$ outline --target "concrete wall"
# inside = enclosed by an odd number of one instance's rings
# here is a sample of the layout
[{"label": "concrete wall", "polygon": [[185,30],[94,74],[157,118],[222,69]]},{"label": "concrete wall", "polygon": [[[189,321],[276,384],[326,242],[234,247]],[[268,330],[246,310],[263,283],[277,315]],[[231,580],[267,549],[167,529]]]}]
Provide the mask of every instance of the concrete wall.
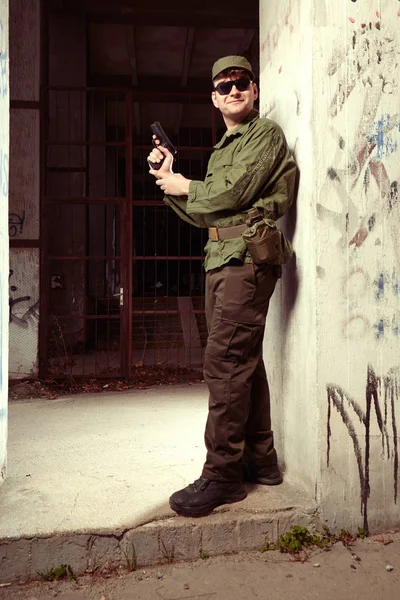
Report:
[{"label": "concrete wall", "polygon": [[324,518],[332,525],[375,530],[399,524],[398,499],[398,425],[400,418],[399,377],[400,370],[399,345],[400,304],[398,231],[399,215],[398,195],[400,128],[399,82],[400,78],[400,7],[390,0],[364,2],[343,0],[333,3],[321,0],[285,0],[275,10],[261,10],[261,99],[263,110],[282,125],[294,149],[302,173],[295,222],[291,214],[288,225],[293,229],[296,260],[287,269],[270,318],[268,340],[282,350],[282,361],[266,342],[266,353],[271,362],[275,421],[284,437],[281,447],[289,475],[302,481],[314,492]]},{"label": "concrete wall", "polygon": [[10,253],[9,291],[10,311],[9,333],[10,337],[10,355],[9,374],[11,378],[36,376],[38,372],[38,329],[39,307],[39,217],[40,195],[40,123],[39,100],[40,78],[40,0],[14,0],[10,6],[10,94],[13,104],[10,111],[10,190],[9,213],[9,236],[16,244],[20,241],[31,246],[27,249],[12,247]]},{"label": "concrete wall", "polygon": [[315,210],[312,203],[313,185],[312,135],[311,118],[312,80],[310,7],[287,0],[274,3],[261,2],[260,27],[260,111],[262,116],[268,116],[281,124],[296,158],[301,174],[298,203],[280,224],[294,241],[296,256],[284,270],[283,277],[275,292],[268,317],[265,344],[265,355],[273,405],[273,424],[278,452],[288,474],[301,473],[301,481],[312,490],[318,470],[318,456],[314,450],[319,442],[319,432],[315,414],[315,404],[306,400],[314,398],[317,381],[316,332],[316,267]]},{"label": "concrete wall", "polygon": [[4,480],[6,473],[7,416],[8,390],[7,380],[8,364],[8,305],[7,284],[8,262],[8,231],[7,226],[8,214],[9,148],[9,67],[8,26],[8,0],[0,0],[0,485]]}]

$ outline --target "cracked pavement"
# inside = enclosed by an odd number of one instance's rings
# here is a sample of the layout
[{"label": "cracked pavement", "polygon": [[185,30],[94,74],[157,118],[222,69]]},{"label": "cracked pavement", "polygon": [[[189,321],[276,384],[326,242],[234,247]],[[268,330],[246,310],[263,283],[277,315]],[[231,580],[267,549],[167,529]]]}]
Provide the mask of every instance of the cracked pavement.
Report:
[{"label": "cracked pavement", "polygon": [[[51,583],[33,582],[23,585],[14,584],[0,588],[0,600],[51,600],[55,597],[59,600],[239,600],[261,599],[276,600],[294,597],[298,600],[392,600],[399,598],[400,580],[400,533],[390,533],[356,541],[350,548],[345,548],[340,542],[328,551],[319,549],[311,552],[304,563],[292,560],[289,556],[276,552],[249,552],[226,556],[212,557],[187,563],[167,564],[131,572],[118,570],[90,576],[79,577],[76,581],[59,581]],[[392,571],[386,570],[389,565],[393,567]]]}]

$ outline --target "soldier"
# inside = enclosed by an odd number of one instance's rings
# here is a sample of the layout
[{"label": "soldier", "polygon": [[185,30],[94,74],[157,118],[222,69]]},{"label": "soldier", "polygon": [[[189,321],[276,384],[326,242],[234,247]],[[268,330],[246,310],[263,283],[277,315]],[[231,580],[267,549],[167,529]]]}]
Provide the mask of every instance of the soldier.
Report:
[{"label": "soldier", "polygon": [[172,155],[162,146],[153,149],[148,158],[152,162],[164,161],[160,169],[150,171],[165,194],[164,200],[182,219],[196,226],[209,228],[209,239],[205,247],[207,342],[204,365],[204,377],[209,389],[209,409],[205,432],[206,459],[200,479],[171,495],[170,507],[179,514],[186,516],[203,516],[219,505],[239,501],[246,497],[243,480],[269,485],[282,483],[271,427],[269,389],[262,356],[262,345],[269,302],[281,272],[282,257],[278,256],[274,264],[255,264],[242,235],[246,228],[250,212],[258,214],[263,222],[274,222],[286,212],[293,200],[297,169],[281,128],[272,120],[260,117],[254,106],[258,91],[250,63],[242,56],[228,56],[215,61],[212,70],[212,103],[222,114],[227,130],[211,156],[204,181],[190,180],[179,173],[172,173]]}]

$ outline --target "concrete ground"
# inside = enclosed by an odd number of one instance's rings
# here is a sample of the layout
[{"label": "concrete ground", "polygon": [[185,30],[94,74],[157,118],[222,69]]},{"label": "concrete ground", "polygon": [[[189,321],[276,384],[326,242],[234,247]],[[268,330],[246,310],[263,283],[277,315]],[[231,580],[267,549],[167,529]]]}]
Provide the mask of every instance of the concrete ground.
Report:
[{"label": "concrete ground", "polygon": [[16,401],[9,404],[8,478],[0,489],[0,582],[26,581],[63,564],[69,564],[75,573],[96,572],[118,564],[144,566],[166,563],[170,561],[198,559],[203,551],[211,556],[256,548],[268,538],[272,541],[294,523],[311,527],[318,524],[318,516],[314,502],[288,481],[276,488],[248,485],[248,498],[241,502],[220,507],[209,516],[198,519],[179,518],[169,507],[168,498],[172,492],[183,487],[198,477],[205,457],[203,434],[207,410],[207,391],[204,384],[163,386],[125,392],[78,395],[51,400]]},{"label": "concrete ground", "polygon": [[60,600],[182,600],[188,599],[211,600],[246,600],[255,599],[278,600],[295,598],[301,600],[397,600],[400,596],[400,535],[374,536],[364,541],[358,540],[352,547],[346,548],[339,542],[329,551],[318,550],[310,554],[305,562],[290,561],[287,556],[276,552],[246,552],[227,557],[216,557],[184,563],[142,569],[129,573],[116,572],[101,576],[84,576],[75,581],[59,581],[51,583],[34,582],[23,585],[14,584],[0,589],[0,600],[49,600],[56,597]]}]

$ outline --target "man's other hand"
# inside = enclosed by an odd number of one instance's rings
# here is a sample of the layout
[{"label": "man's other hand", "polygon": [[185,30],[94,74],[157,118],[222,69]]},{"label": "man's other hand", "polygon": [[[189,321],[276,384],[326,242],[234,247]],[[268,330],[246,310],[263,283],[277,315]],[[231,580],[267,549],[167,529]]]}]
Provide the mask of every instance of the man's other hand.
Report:
[{"label": "man's other hand", "polygon": [[163,168],[155,172],[159,174],[161,170],[162,172],[161,178],[158,174],[158,177],[156,183],[166,195],[179,196],[184,195],[188,195],[189,191],[189,185],[191,180],[187,179],[182,175],[178,173],[175,174],[170,171],[165,172]]}]

